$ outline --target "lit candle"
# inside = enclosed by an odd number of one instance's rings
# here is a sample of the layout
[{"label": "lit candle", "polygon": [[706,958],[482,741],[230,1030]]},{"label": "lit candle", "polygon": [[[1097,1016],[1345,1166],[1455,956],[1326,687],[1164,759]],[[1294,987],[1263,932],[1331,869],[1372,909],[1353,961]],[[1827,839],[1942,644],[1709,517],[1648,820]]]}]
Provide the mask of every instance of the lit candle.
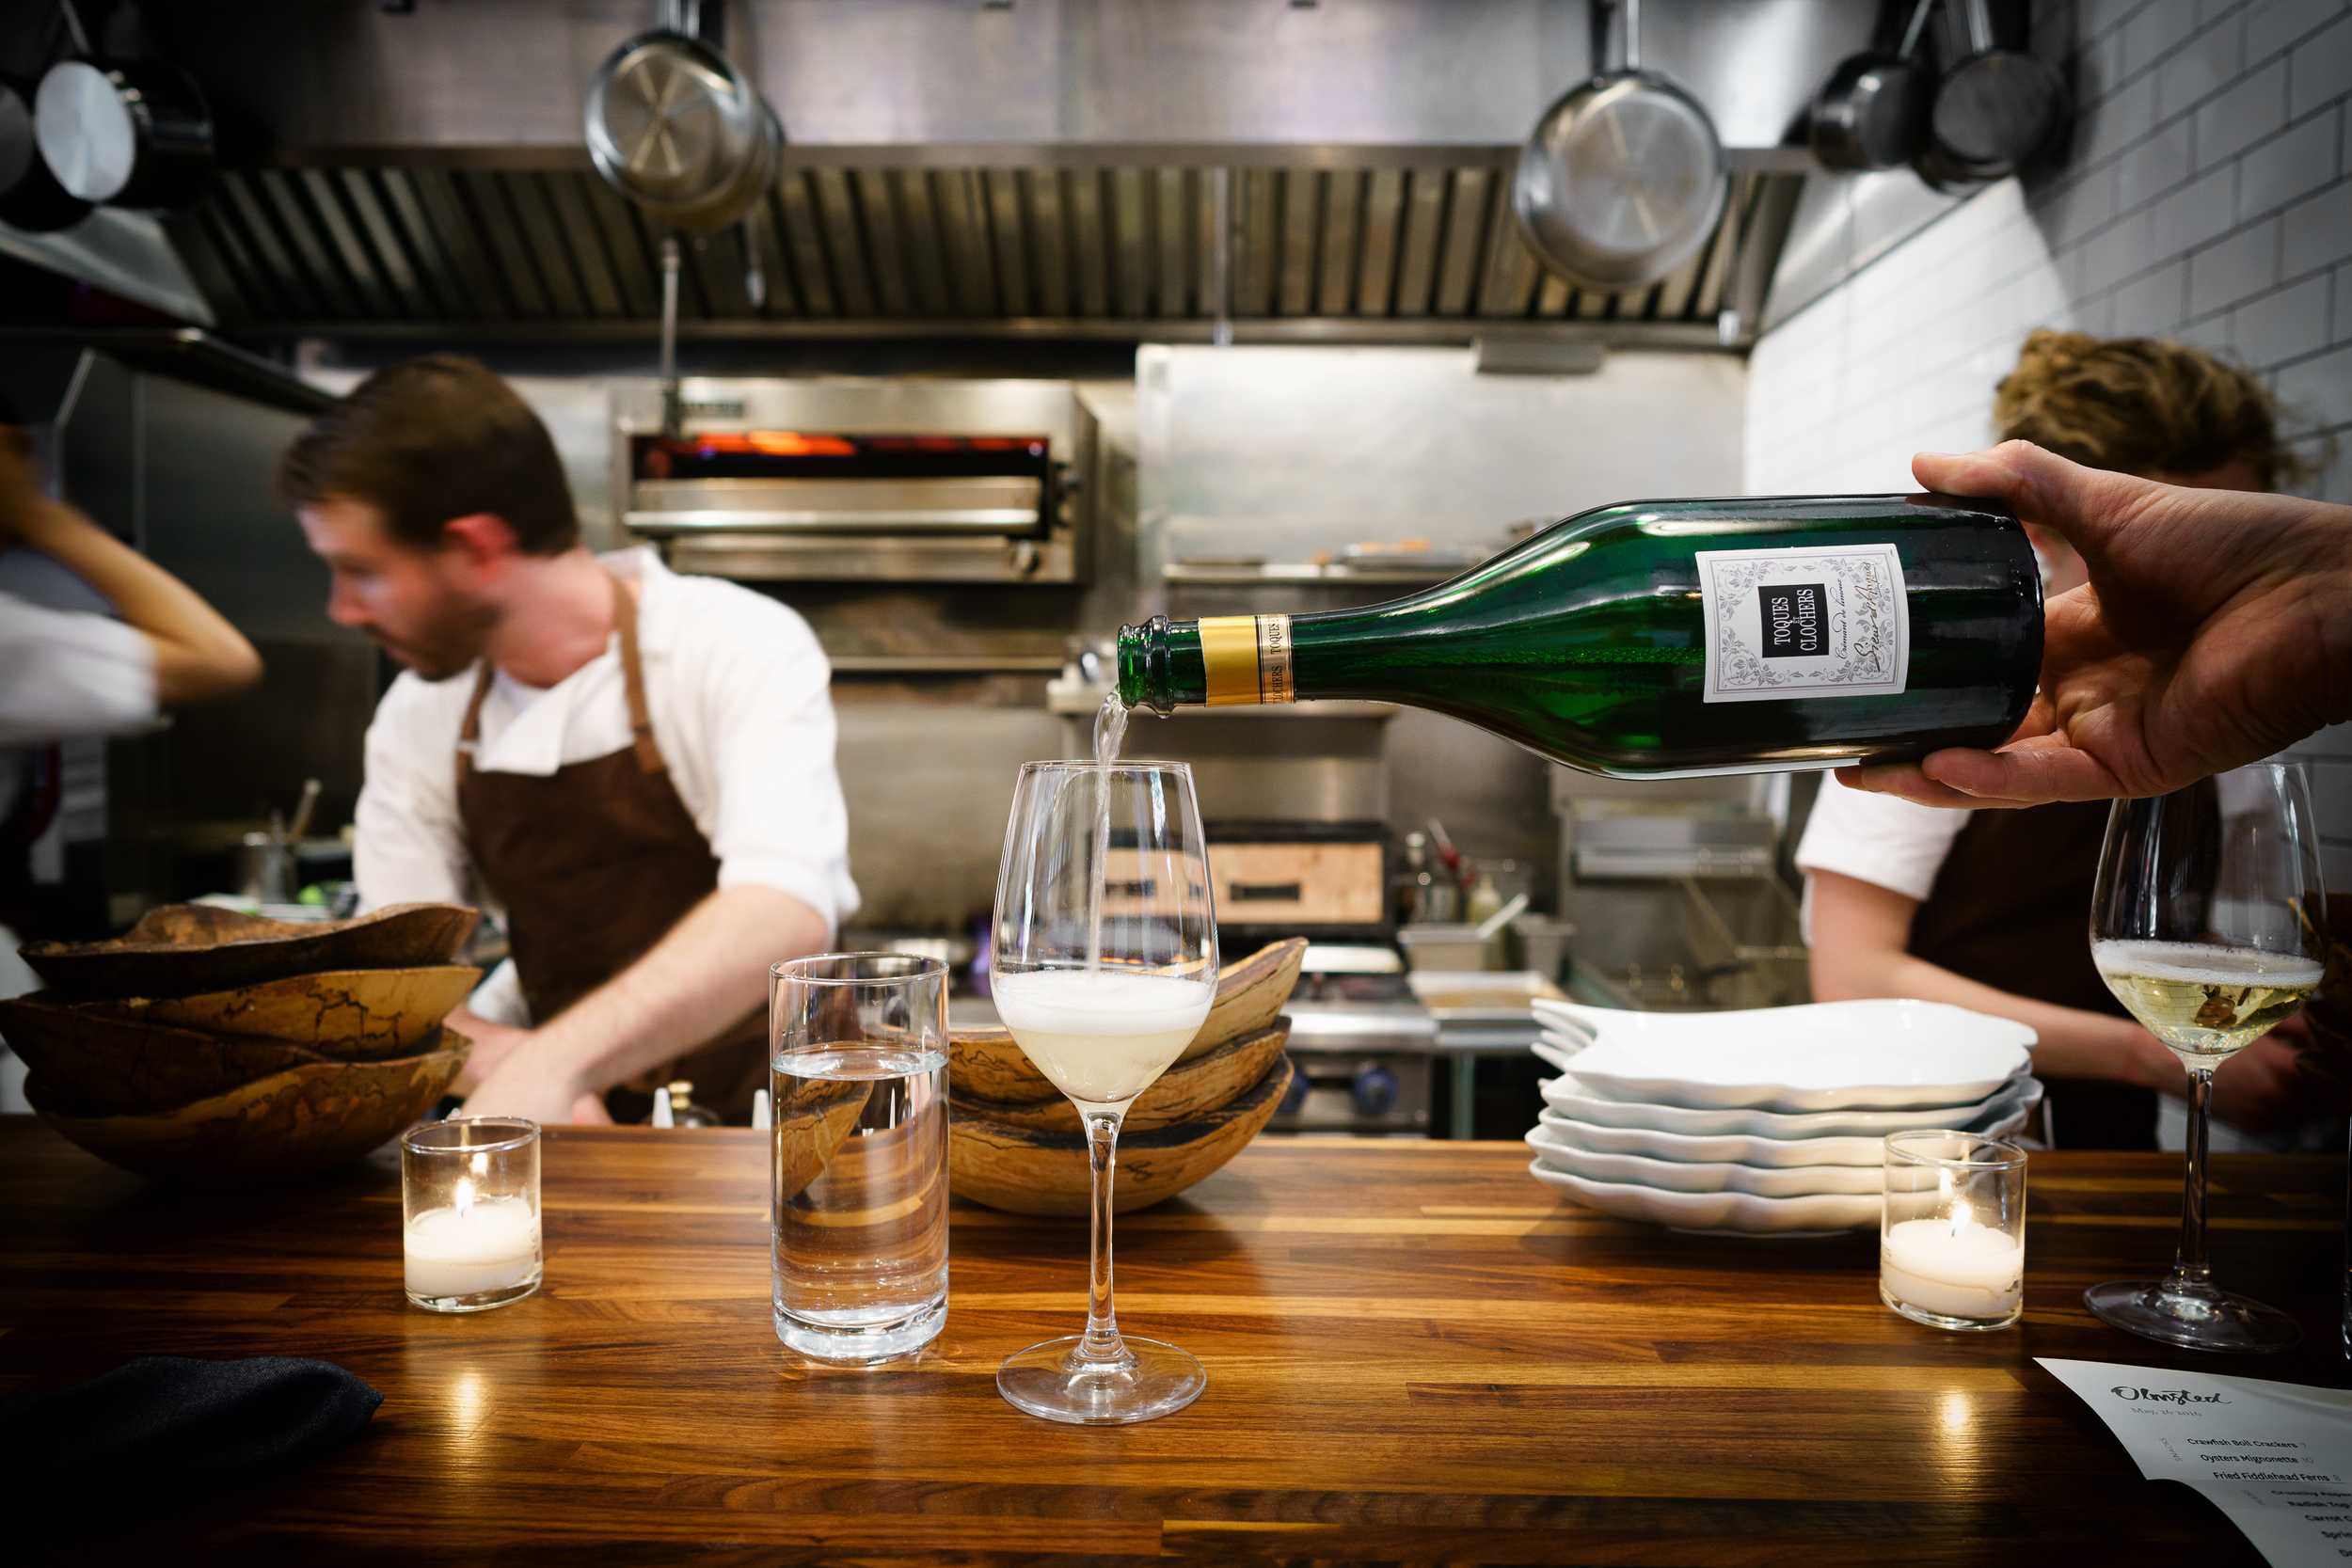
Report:
[{"label": "lit candle", "polygon": [[437,1298],[463,1297],[501,1291],[534,1280],[540,1271],[540,1218],[527,1197],[509,1196],[476,1199],[473,1181],[462,1179],[455,1185],[453,1205],[420,1212],[405,1227],[405,1291],[411,1295]]},{"label": "lit candle", "polygon": [[1882,1239],[1882,1287],[1888,1295],[1916,1308],[1944,1317],[1982,1320],[2012,1317],[2022,1307],[2023,1243],[2003,1229],[1976,1225],[1969,1205],[1956,1202],[1949,1216],[1903,1221],[1887,1227]]}]

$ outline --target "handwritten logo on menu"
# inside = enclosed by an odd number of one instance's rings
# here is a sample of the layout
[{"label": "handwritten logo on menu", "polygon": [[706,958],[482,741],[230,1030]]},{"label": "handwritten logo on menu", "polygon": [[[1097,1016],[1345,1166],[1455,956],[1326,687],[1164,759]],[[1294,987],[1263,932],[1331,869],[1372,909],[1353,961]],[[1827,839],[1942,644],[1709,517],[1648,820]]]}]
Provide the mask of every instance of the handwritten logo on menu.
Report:
[{"label": "handwritten logo on menu", "polygon": [[2198,1395],[2184,1389],[2155,1390],[2129,1386],[2114,1386],[2110,1391],[2118,1398],[2129,1402],[2151,1402],[2181,1404],[2235,1402],[2224,1399],[2219,1393]]}]

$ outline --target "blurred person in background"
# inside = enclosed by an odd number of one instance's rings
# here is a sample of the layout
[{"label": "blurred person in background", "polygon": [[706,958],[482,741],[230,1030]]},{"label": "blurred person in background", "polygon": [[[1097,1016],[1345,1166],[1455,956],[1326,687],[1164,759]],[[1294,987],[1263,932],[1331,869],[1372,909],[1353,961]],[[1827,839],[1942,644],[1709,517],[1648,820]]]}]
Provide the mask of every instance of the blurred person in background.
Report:
[{"label": "blurred person in background", "polygon": [[[32,438],[14,409],[0,402],[0,996],[20,995],[39,983],[16,954],[22,941],[51,934],[31,928],[32,848],[56,816],[61,789],[61,761],[56,742],[65,737],[135,733],[154,723],[162,707],[232,691],[259,678],[262,664],[246,640],[199,595],[42,487]],[[21,1110],[21,1063],[0,1052],[0,1109]]]},{"label": "blurred person in background", "polygon": [[594,555],[582,541],[565,474],[548,430],[514,389],[478,362],[437,356],[385,367],[322,415],[283,456],[279,488],[332,577],[328,615],[373,637],[405,669],[382,698],[367,736],[354,862],[363,910],[417,901],[469,903],[485,889],[501,905],[512,954],[449,1022],[475,1043],[459,1085],[467,1116],[520,1115],[544,1123],[644,1119],[660,1085],[687,1078],[697,1104],[742,1125],[768,1077],[766,974],[771,961],[822,951],[859,899],[848,867],[846,806],[836,774],[829,663],[809,626],[783,603],[731,581],[671,573],[650,546]]},{"label": "blurred person in background", "polygon": [[[1900,995],[1945,1002],[2024,1022],[2036,1029],[2035,1069],[2047,1085],[2054,1141],[2068,1148],[2153,1148],[2158,1146],[2158,1095],[2185,1095],[2182,1065],[2108,993],[2090,959],[2087,927],[2090,891],[2110,807],[2106,800],[2051,802],[2015,811],[1940,807],[1851,788],[1826,780],[1795,857],[1804,873],[1814,994],[1821,1001]],[[2023,440],[2078,464],[2201,491],[2265,492],[2297,469],[2279,439],[2272,400],[2254,378],[2194,348],[2154,339],[2103,341],[2042,329],[2027,338],[2015,371],[1997,386],[1994,414],[2004,440]],[[2245,1133],[2289,1131],[2312,1111],[2317,1087],[2298,1073],[2299,1019],[2242,1051],[2216,1077],[2215,1118]],[[2083,558],[2056,531],[2027,521],[2051,599],[2089,580]]]}]

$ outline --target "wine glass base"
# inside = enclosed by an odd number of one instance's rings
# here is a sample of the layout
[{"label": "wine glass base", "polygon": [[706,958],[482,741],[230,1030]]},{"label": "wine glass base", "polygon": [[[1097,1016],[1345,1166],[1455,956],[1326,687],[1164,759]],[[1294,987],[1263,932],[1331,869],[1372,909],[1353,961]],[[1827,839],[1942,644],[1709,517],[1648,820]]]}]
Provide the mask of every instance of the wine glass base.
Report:
[{"label": "wine glass base", "polygon": [[1071,1370],[1070,1361],[1082,1338],[1071,1335],[1042,1342],[1012,1354],[1000,1368],[996,1381],[1000,1393],[1011,1405],[1036,1417],[1067,1424],[1107,1425],[1136,1423],[1171,1414],[1193,1402],[1206,1387],[1205,1372],[1196,1358],[1172,1344],[1143,1338],[1123,1338],[1131,1361],[1113,1370]]},{"label": "wine glass base", "polygon": [[2277,1354],[2299,1343],[2301,1329],[2290,1317],[2261,1303],[2211,1289],[2185,1291],[2169,1288],[2166,1280],[2110,1281],[2084,1291],[2084,1304],[2095,1316],[2113,1326],[2153,1340],[2195,1350],[2239,1354]]}]

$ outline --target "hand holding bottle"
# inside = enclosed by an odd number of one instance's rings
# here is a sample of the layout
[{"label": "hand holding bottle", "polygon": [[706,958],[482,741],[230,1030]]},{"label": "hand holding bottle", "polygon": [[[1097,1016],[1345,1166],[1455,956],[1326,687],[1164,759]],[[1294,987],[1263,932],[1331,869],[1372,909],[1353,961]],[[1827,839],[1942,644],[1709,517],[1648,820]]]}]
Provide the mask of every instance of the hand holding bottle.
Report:
[{"label": "hand holding bottle", "polygon": [[2185,488],[2078,466],[2021,440],[1971,454],[1919,453],[1913,469],[1924,487],[2006,501],[2021,518],[2062,533],[2085,559],[2090,583],[2048,601],[2041,690],[2018,732],[1996,751],[1944,749],[1915,763],[1841,770],[1842,783],[1939,806],[1993,807],[2155,795],[2270,754],[2328,724],[2352,719],[2352,510],[2281,495]]}]

